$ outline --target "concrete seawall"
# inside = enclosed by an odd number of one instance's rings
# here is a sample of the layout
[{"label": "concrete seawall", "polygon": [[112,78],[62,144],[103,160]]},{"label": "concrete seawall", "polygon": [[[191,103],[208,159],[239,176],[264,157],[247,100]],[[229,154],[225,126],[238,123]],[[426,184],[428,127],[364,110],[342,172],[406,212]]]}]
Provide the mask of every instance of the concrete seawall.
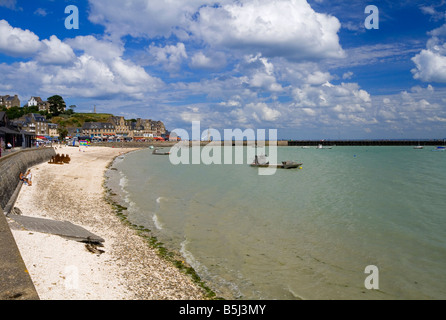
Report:
[{"label": "concrete seawall", "polygon": [[38,300],[39,298],[22,258],[5,216],[3,210],[12,197],[16,197],[19,183],[19,178],[20,172],[24,172],[29,168],[40,163],[47,161],[56,154],[54,148],[42,148],[40,149],[29,149],[20,151],[1,158],[0,159],[0,258],[0,300]]},{"label": "concrete seawall", "polygon": [[4,157],[0,158],[0,206],[4,209],[17,187],[20,173],[26,173],[27,169],[42,162],[49,161],[56,153],[53,148],[41,148],[39,149],[26,149],[9,155]]}]

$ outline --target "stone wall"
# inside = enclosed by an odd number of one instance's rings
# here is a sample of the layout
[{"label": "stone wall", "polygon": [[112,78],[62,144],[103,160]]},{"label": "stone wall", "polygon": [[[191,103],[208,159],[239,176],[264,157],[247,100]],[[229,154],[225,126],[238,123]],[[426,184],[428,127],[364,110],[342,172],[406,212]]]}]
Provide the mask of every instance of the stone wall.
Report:
[{"label": "stone wall", "polygon": [[9,200],[13,194],[18,184],[20,172],[26,173],[27,169],[40,163],[48,161],[57,154],[53,148],[40,148],[38,149],[26,149],[0,158],[0,204],[1,208],[5,208]]}]

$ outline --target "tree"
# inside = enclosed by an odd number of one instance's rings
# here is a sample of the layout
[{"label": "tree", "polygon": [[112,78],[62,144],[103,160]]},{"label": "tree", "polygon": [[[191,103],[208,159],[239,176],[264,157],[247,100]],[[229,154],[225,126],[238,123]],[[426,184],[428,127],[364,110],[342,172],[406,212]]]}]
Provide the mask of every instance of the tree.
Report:
[{"label": "tree", "polygon": [[47,100],[49,104],[49,111],[55,116],[57,116],[65,111],[66,105],[66,104],[62,97],[58,95],[55,95],[51,97],[47,99]]},{"label": "tree", "polygon": [[65,140],[65,138],[66,138],[68,134],[68,130],[64,127],[60,127],[59,129],[58,127],[59,139],[60,140]]},{"label": "tree", "polygon": [[12,120],[15,119],[22,117],[24,115],[23,110],[23,109],[16,106],[10,108],[5,110],[8,117],[8,119]]}]

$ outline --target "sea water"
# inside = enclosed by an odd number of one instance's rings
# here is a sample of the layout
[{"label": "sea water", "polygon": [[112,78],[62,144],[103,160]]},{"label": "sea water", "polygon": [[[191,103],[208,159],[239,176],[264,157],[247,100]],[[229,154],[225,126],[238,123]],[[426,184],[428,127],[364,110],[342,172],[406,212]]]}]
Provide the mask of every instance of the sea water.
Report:
[{"label": "sea water", "polygon": [[[263,176],[247,164],[197,165],[171,165],[168,156],[153,155],[150,150],[136,151],[116,160],[108,174],[110,183],[124,201],[130,222],[148,227],[169,249],[178,251],[218,295],[231,299],[446,299],[446,152],[433,152],[433,146],[418,151],[410,147],[336,147],[329,149],[290,147],[278,147],[278,160],[300,160],[303,164],[302,169],[278,169],[274,175]],[[377,272],[373,274],[375,289],[367,289],[368,274],[364,270],[370,265],[376,267]]]}]

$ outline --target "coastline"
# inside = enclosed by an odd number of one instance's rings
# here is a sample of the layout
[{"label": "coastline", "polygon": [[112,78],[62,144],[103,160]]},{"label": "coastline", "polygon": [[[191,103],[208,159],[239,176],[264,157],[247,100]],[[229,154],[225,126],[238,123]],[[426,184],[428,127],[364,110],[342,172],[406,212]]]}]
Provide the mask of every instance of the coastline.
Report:
[{"label": "coastline", "polygon": [[89,252],[84,243],[68,240],[55,235],[13,229],[12,232],[40,298],[44,300],[199,300],[206,299],[206,291],[192,280],[193,275],[173,261],[162,257],[154,239],[150,239],[153,245],[149,247],[148,239],[140,235],[144,230],[132,228],[118,215],[112,203],[108,202],[104,184],[106,171],[115,158],[124,153],[139,150],[135,148],[129,149],[98,147],[85,147],[81,148],[63,147],[55,152],[70,155],[71,162],[62,166],[43,163],[32,168],[33,178],[33,186],[23,186],[15,206],[21,210],[23,215],[58,220],[65,220],[76,224],[105,239],[102,254]]}]

